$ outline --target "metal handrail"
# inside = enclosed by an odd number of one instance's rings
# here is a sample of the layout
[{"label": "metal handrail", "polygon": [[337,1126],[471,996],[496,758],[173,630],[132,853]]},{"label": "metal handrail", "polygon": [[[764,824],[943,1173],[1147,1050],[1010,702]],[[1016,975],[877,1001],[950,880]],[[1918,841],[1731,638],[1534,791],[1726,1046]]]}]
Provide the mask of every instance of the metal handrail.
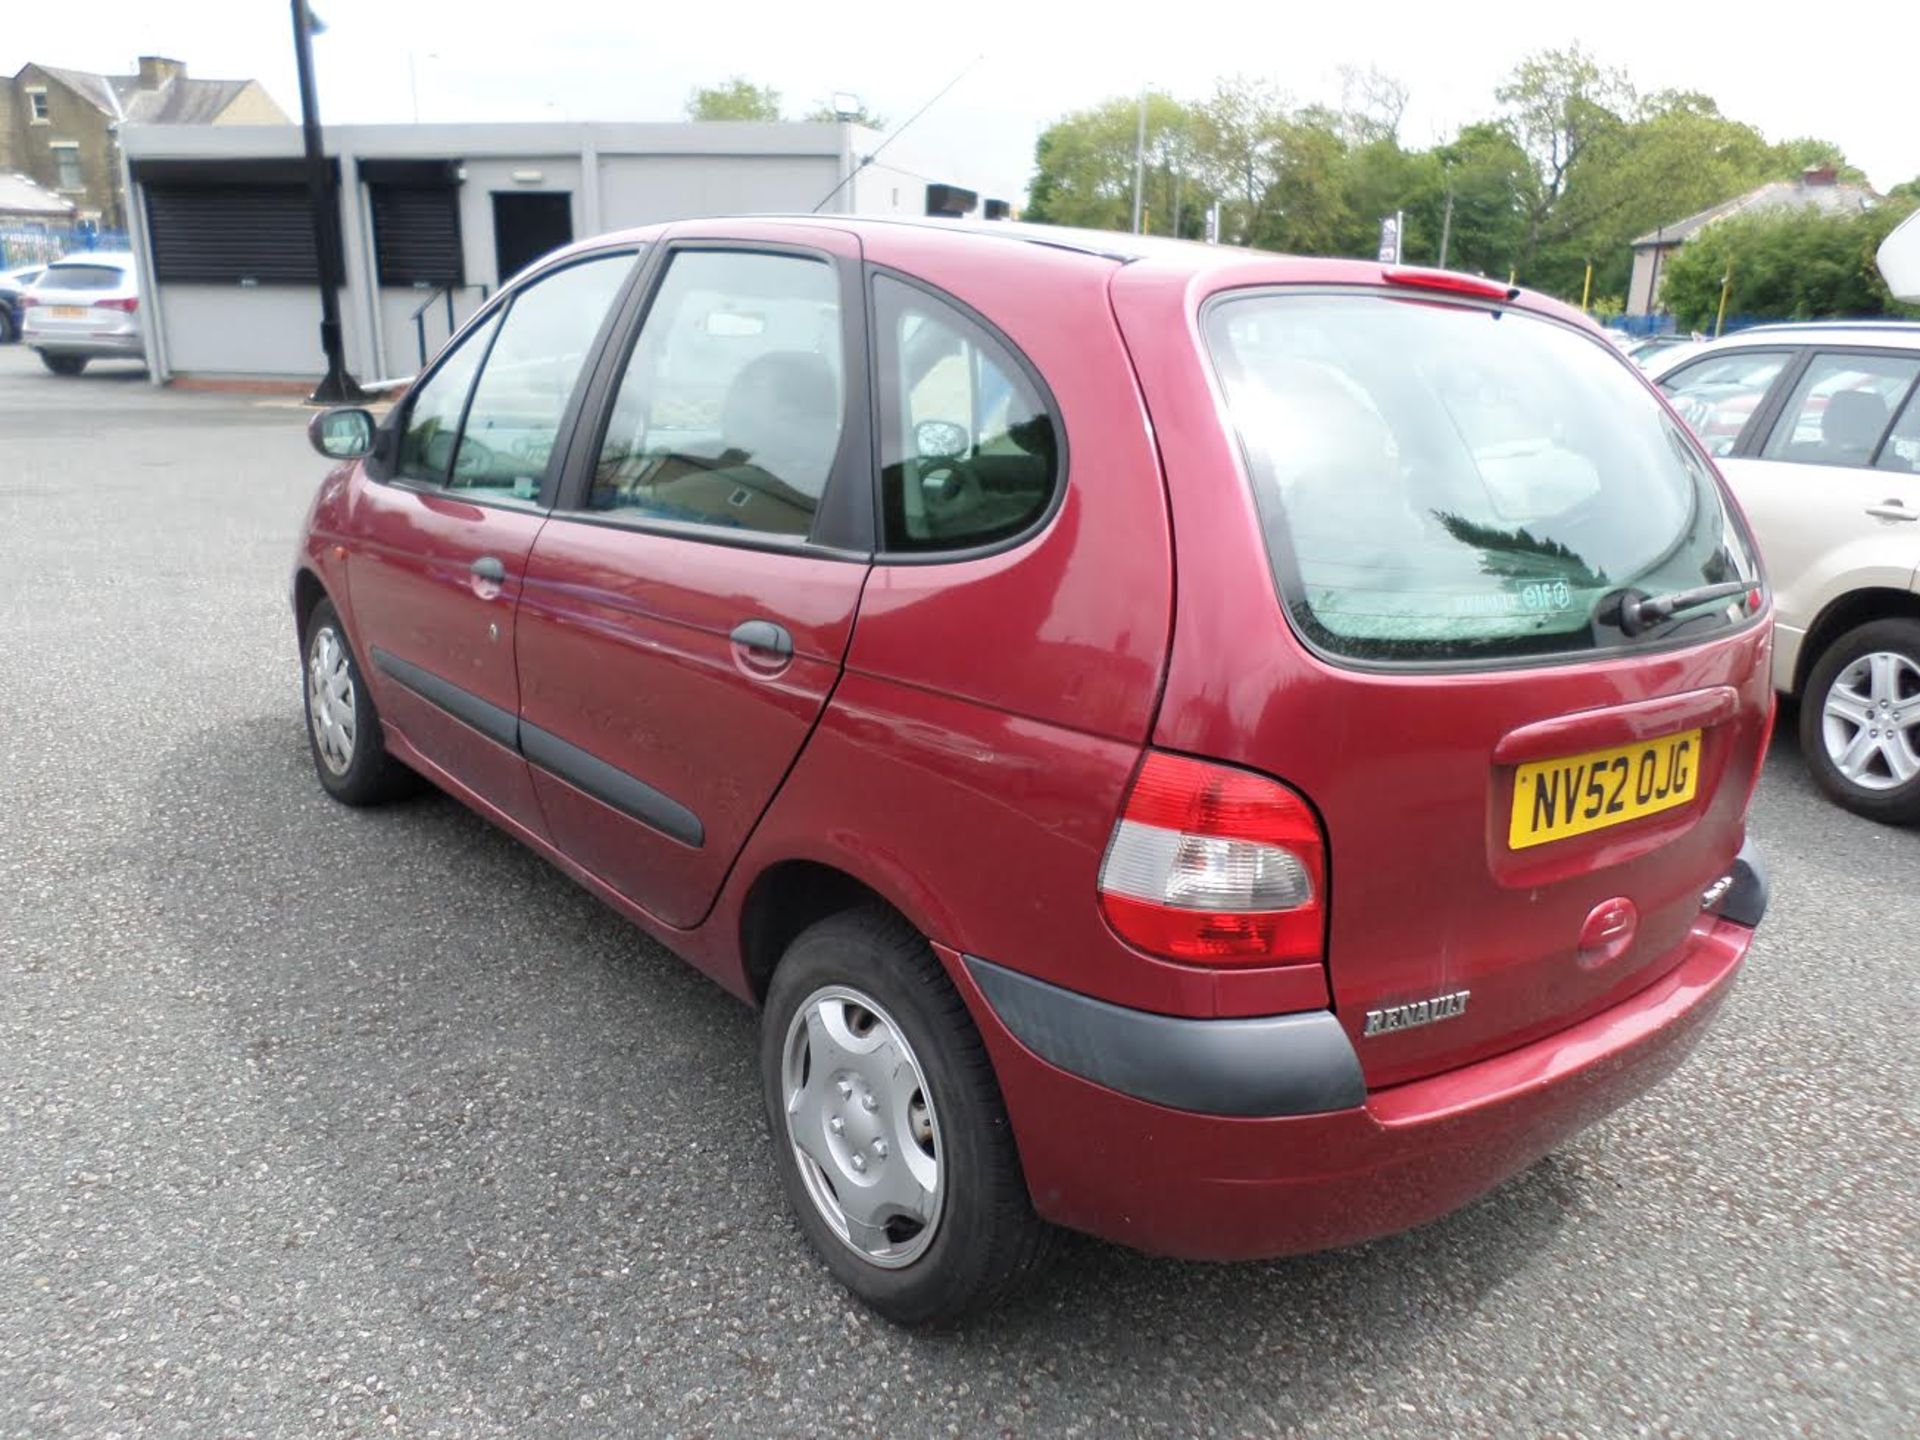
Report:
[{"label": "metal handrail", "polygon": [[423,370],[428,360],[424,316],[436,301],[444,301],[447,325],[447,332],[449,339],[456,329],[454,295],[457,290],[479,288],[483,306],[490,296],[490,288],[484,283],[472,285],[449,282],[435,289],[409,317],[416,332],[419,365]]}]

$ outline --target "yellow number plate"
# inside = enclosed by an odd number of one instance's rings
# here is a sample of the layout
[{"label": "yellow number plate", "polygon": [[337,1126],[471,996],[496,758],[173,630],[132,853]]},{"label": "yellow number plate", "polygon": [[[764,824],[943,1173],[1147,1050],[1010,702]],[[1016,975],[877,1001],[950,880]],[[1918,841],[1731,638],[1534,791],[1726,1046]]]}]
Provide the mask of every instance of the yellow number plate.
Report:
[{"label": "yellow number plate", "polygon": [[1702,732],[1694,730],[1653,740],[1553,760],[1523,764],[1517,769],[1509,832],[1509,847],[1517,850],[1591,832],[1685,804],[1696,795]]},{"label": "yellow number plate", "polygon": [[72,319],[85,318],[88,312],[87,307],[75,306],[56,306],[49,307],[49,313],[53,318]]}]

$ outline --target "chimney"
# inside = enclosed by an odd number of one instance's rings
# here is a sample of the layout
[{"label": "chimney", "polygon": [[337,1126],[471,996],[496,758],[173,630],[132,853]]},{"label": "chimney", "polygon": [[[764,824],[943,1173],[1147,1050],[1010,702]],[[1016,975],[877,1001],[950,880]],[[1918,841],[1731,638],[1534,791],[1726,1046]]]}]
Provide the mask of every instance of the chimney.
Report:
[{"label": "chimney", "polygon": [[139,90],[154,91],[163,88],[174,79],[185,77],[187,67],[184,62],[157,56],[140,56],[138,60],[139,78]]},{"label": "chimney", "polygon": [[1831,165],[1808,166],[1802,171],[1801,184],[1805,187],[1832,186],[1836,184],[1837,175],[1835,167]]}]

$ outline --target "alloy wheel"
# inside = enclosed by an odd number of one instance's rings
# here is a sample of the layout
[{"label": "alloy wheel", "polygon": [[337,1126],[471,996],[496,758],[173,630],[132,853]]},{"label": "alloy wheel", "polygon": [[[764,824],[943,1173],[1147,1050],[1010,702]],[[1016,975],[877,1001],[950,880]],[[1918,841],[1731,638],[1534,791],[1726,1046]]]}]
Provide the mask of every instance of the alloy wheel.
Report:
[{"label": "alloy wheel", "polygon": [[1920,774],[1920,664],[1904,653],[1875,650],[1852,661],[1836,675],[1823,702],[1822,736],[1829,759],[1848,782],[1866,791],[1887,791],[1905,784]]}]

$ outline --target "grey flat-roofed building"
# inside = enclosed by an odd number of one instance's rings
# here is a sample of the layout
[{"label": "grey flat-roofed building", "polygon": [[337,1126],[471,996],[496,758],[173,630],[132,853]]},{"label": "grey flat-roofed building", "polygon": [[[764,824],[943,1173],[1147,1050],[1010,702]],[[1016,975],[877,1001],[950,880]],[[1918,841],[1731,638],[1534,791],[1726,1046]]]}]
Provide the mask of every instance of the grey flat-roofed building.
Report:
[{"label": "grey flat-roofed building", "polygon": [[[511,274],[560,243],[633,226],[701,216],[793,212],[925,215],[931,176],[905,143],[864,164],[883,137],[851,123],[726,123],[329,126],[324,139],[339,202],[344,279],[340,305],[348,365],[360,377],[410,375]],[[180,375],[311,380],[320,373],[317,266],[299,128],[142,125],[123,132],[133,246],[141,264],[149,360],[156,382]],[[967,176],[937,175],[946,192],[964,187]]]}]

